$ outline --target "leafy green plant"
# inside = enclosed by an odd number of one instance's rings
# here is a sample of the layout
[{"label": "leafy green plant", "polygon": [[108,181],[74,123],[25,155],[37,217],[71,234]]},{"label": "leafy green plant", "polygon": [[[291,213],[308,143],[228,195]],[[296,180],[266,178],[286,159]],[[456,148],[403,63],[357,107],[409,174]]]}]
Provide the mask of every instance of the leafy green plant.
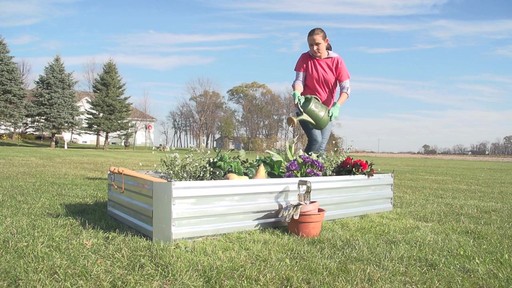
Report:
[{"label": "leafy green plant", "polygon": [[284,176],[284,161],[283,159],[279,157],[275,157],[274,155],[266,155],[262,157],[257,157],[255,161],[257,165],[262,164],[263,164],[264,167],[269,178],[283,178]]},{"label": "leafy green plant", "polygon": [[275,150],[274,151],[268,150],[264,151],[269,154],[265,157],[261,158],[261,163],[263,163],[267,171],[267,175],[272,178],[281,178],[285,177],[286,169],[286,164],[295,159],[296,155],[295,154],[295,146],[297,142],[297,138],[295,138],[293,142],[288,143],[283,151]]},{"label": "leafy green plant", "polygon": [[217,171],[215,171],[209,166],[208,159],[209,152],[203,153],[197,153],[201,151],[193,149],[183,155],[175,152],[166,154],[164,158],[161,159],[160,165],[161,169],[160,172],[164,174],[169,180],[178,181],[212,180],[216,178]]},{"label": "leafy green plant", "polygon": [[183,155],[176,153],[169,153],[162,159],[159,172],[165,174],[165,177],[174,181],[189,181],[212,180],[223,180],[228,173],[233,173],[240,176],[244,175],[251,178],[255,175],[259,162],[250,160],[245,157],[245,151],[234,151],[236,150],[223,151],[219,149],[215,149],[215,156],[211,157],[211,151],[204,150],[193,149],[188,151]]},{"label": "leafy green plant", "polygon": [[272,159],[285,162],[289,162],[295,158],[295,146],[297,142],[297,138],[295,138],[293,142],[287,143],[286,148],[282,151],[276,151],[266,150],[265,152],[269,153],[272,157]]},{"label": "leafy green plant", "polygon": [[[246,158],[245,151],[242,150],[237,152],[235,150],[231,150],[227,152],[223,152],[223,151],[219,149],[215,149],[216,155],[215,157],[208,160],[208,166],[213,170],[212,179],[217,180],[222,179],[229,173],[233,173],[240,176],[244,175],[251,178],[255,175],[257,167],[257,162],[251,161]],[[235,155],[231,155],[232,153],[236,153]]]}]

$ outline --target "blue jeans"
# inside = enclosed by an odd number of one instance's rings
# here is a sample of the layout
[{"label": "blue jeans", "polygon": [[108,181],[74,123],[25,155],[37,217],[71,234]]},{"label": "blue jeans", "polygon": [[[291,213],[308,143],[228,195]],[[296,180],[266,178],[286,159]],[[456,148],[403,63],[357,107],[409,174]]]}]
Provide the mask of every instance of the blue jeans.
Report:
[{"label": "blue jeans", "polygon": [[330,122],[325,128],[321,130],[315,129],[311,123],[306,121],[300,121],[300,124],[308,139],[306,147],[304,153],[324,153],[332,130],[332,122]]}]

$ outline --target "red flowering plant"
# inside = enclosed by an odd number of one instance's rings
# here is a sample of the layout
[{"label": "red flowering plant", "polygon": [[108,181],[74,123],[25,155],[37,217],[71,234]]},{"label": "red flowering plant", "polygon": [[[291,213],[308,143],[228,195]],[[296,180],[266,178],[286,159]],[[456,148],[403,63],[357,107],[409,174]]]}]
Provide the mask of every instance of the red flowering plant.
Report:
[{"label": "red flowering plant", "polygon": [[375,171],[373,168],[373,162],[369,162],[365,160],[358,159],[354,159],[351,157],[347,157],[334,168],[334,175],[366,175],[368,178],[374,175]]}]

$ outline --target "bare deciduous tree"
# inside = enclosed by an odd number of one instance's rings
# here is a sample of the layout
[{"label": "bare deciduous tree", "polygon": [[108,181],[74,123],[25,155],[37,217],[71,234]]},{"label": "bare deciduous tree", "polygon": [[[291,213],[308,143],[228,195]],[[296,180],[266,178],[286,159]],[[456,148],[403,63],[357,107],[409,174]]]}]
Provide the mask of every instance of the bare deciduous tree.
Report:
[{"label": "bare deciduous tree", "polygon": [[161,130],[161,134],[164,138],[164,143],[161,145],[165,145],[163,146],[168,147],[171,143],[171,133],[172,129],[171,122],[167,120],[165,121],[160,121],[159,123]]},{"label": "bare deciduous tree", "polygon": [[83,65],[83,78],[86,84],[86,90],[90,92],[93,92],[93,85],[98,72],[98,66],[94,58],[92,58]]},{"label": "bare deciduous tree", "polygon": [[190,138],[192,134],[192,125],[194,117],[193,109],[188,101],[182,100],[175,109],[170,111],[167,117],[167,120],[170,124],[172,128],[173,134],[171,144],[174,147],[189,147],[193,143]]},{"label": "bare deciduous tree", "polygon": [[489,142],[485,141],[482,141],[481,143],[475,144],[470,145],[471,154],[482,155],[488,154],[489,150]]},{"label": "bare deciduous tree", "polygon": [[452,151],[455,154],[464,154],[466,152],[466,148],[462,144],[458,144],[453,146]]},{"label": "bare deciduous tree", "polygon": [[134,126],[135,132],[134,130],[133,148],[135,149],[137,133],[140,129],[144,131],[144,141],[146,148],[148,145],[148,139],[151,143],[149,144],[153,145],[153,139],[151,139],[150,134],[149,126],[150,124],[147,117],[150,115],[150,99],[147,91],[144,91],[144,95],[140,102],[136,106],[137,109],[144,113],[140,117],[134,121]]},{"label": "bare deciduous tree", "polygon": [[195,124],[194,137],[197,144],[198,144],[201,148],[204,142],[205,147],[210,148],[213,146],[213,140],[217,132],[219,121],[222,117],[223,110],[225,105],[225,101],[219,92],[215,91],[212,83],[209,79],[199,78],[187,84],[187,89],[190,99],[194,105],[191,107],[194,113],[193,119]]},{"label": "bare deciduous tree", "polygon": [[31,86],[30,76],[31,72],[31,66],[27,61],[22,59],[21,61],[17,63],[17,66],[20,73],[21,79],[22,77],[23,87],[25,89],[29,89]]},{"label": "bare deciduous tree", "polygon": [[[82,77],[86,84],[86,86],[85,90],[89,92],[93,93],[93,89],[94,81],[95,81],[98,74],[98,66],[94,58],[92,58],[86,62],[83,66],[83,72]],[[96,147],[98,150],[100,143],[101,131],[96,131]]]}]

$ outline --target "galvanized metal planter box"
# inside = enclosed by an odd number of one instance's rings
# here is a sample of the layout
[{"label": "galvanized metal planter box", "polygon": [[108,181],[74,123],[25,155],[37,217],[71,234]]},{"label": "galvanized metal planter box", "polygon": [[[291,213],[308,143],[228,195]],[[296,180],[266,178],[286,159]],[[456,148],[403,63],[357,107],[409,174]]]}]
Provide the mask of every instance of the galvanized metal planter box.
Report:
[{"label": "galvanized metal planter box", "polygon": [[287,224],[278,216],[281,208],[292,202],[296,202],[298,190],[297,186],[299,178],[310,181],[312,185],[311,199],[317,201],[327,212],[324,220],[330,220],[393,210],[393,174],[377,174],[370,178],[362,175],[297,178],[285,178],[238,180],[196,181],[182,181],[170,182],[136,172],[128,174],[128,169],[117,168],[119,171],[109,172],[108,197],[108,214],[156,241],[169,241],[185,238],[191,238],[268,227],[275,227]]}]

